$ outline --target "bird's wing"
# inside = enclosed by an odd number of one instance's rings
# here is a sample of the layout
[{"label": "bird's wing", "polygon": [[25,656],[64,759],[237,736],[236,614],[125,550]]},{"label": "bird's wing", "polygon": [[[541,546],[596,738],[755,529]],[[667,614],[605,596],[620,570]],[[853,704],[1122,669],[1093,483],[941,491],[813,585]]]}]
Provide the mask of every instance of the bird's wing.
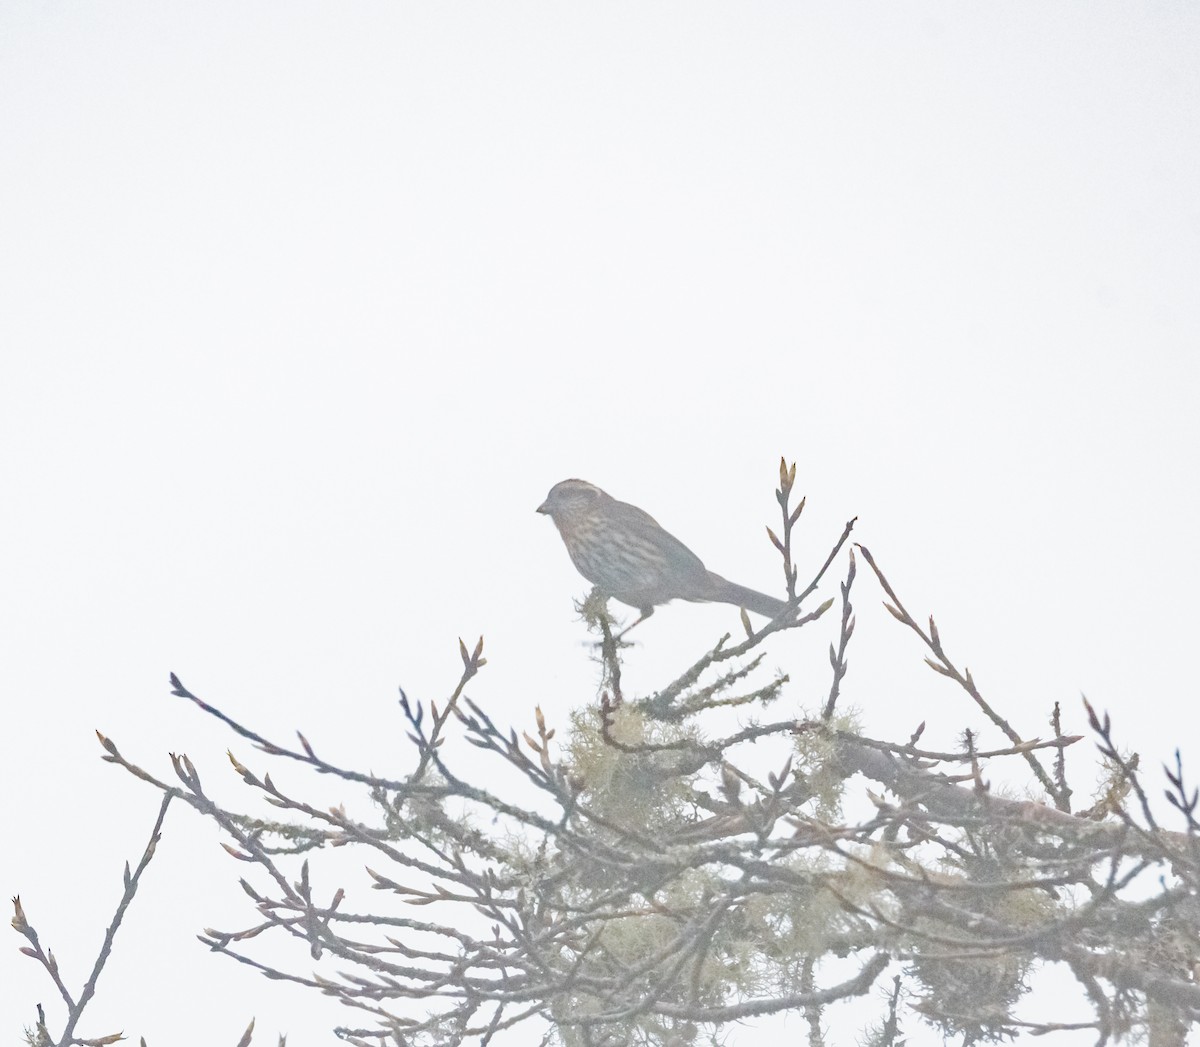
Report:
[{"label": "bird's wing", "polygon": [[658,547],[668,561],[678,570],[699,577],[707,574],[705,566],[697,555],[643,510],[631,504],[614,500],[613,511],[620,522]]}]

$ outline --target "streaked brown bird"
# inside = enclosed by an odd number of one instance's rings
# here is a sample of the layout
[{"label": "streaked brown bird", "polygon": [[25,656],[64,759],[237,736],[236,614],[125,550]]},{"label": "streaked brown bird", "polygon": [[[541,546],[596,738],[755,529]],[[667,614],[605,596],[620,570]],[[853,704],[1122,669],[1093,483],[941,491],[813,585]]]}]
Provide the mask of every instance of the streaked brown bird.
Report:
[{"label": "streaked brown bird", "polygon": [[651,615],[655,607],[674,599],[732,604],[774,619],[789,609],[786,602],[737,584],[707,570],[700,558],[639,507],[615,499],[594,485],[580,479],[568,479],[556,484],[536,511],[551,516],[579,573],[605,594],[640,611],[638,622]]}]

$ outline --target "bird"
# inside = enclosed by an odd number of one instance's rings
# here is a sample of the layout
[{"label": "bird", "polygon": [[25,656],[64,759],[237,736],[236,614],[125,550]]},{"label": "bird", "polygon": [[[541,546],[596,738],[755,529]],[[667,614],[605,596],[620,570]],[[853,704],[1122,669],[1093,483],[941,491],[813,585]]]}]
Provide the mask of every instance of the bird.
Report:
[{"label": "bird", "polygon": [[652,615],[656,607],[674,599],[731,604],[775,620],[791,608],[787,602],[730,581],[707,569],[699,557],[644,510],[614,498],[588,481],[571,478],[555,484],[536,511],[551,517],[578,572],[602,593],[641,612],[634,626]]}]

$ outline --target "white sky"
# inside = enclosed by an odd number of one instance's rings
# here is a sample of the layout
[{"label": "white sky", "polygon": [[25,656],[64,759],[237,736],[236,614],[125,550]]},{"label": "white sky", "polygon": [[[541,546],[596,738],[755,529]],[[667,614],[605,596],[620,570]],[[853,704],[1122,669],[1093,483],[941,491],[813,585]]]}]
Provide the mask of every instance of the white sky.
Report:
[{"label": "white sky", "polygon": [[[120,891],[121,863],[141,852],[158,797],[99,760],[98,727],[134,759],[167,774],[167,751],[187,751],[215,788],[231,788],[224,747],[261,768],[259,756],[167,694],[167,674],[281,741],[298,727],[332,758],[400,775],[409,767],[394,688],[426,700],[447,694],[458,674],[457,637],[485,636],[490,664],[470,691],[502,721],[528,728],[536,702],[557,722],[596,693],[571,599],[586,590],[537,504],[555,480],[580,475],[649,510],[723,574],[759,588],[779,588],[767,539],[778,456],[794,457],[810,509],[800,551],[814,567],[850,515],[914,614],[936,613],[948,649],[1023,732],[1040,734],[1055,699],[1081,730],[1080,691],[1106,710],[1151,771],[1180,744],[1200,774],[1192,658],[1197,630],[1200,292],[1200,9],[1191,4],[555,4],[72,3],[6,0],[0,7],[0,678],[7,727],[1,786],[8,800],[0,895],[17,894],[74,985],[81,983]],[[303,1047],[349,1016],[207,955],[193,933],[249,919],[237,875],[207,827],[178,807],[82,1031],[174,1043],[234,1043],[249,1017]],[[981,719],[926,668],[862,573],[847,695],[872,735],[905,734],[923,718],[939,744]],[[671,606],[639,630],[626,685],[649,691],[738,621],[730,607]],[[0,1024],[10,1038],[55,993],[12,933],[0,949]],[[787,638],[771,656],[793,674],[791,709],[824,694],[827,631]]]}]

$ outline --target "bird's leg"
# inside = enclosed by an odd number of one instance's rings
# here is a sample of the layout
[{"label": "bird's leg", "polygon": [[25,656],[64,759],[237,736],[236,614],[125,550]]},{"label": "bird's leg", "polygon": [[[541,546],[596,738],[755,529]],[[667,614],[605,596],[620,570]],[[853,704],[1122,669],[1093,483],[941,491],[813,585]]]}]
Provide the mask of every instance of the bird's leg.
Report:
[{"label": "bird's leg", "polygon": [[614,655],[622,633],[614,632],[618,623],[609,610],[608,595],[596,585],[583,601],[576,603],[576,607],[586,622],[590,631],[599,631],[602,639],[592,645],[606,651],[611,651]]},{"label": "bird's leg", "polygon": [[609,595],[596,585],[584,600],[576,604],[576,608],[584,618],[590,629],[598,629],[604,638],[595,645],[604,649],[611,647],[614,652],[624,636],[637,625],[653,614],[654,610],[653,605],[641,609],[637,619],[618,633],[613,633],[613,628],[617,623],[609,612],[608,603]]},{"label": "bird's leg", "polygon": [[622,640],[626,634],[639,624],[653,615],[655,607],[651,606],[650,607],[641,609],[639,617],[622,631],[613,639],[618,642]]}]

